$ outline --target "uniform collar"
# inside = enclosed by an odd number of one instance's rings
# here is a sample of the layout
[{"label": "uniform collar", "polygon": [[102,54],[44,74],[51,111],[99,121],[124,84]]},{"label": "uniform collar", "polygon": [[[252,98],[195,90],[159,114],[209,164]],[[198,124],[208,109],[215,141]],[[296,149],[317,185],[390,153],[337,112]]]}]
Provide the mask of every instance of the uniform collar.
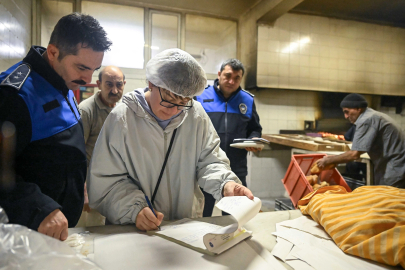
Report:
[{"label": "uniform collar", "polygon": [[232,94],[228,99],[226,99],[221,91],[218,87],[218,79],[215,79],[213,87],[217,94],[221,96],[224,100],[229,100],[238,93],[241,89],[240,85],[237,90],[234,92]]},{"label": "uniform collar", "polygon": [[369,107],[368,109],[367,107],[366,110],[362,113],[361,113],[355,122],[354,125],[356,125],[356,126],[361,124],[365,121],[363,121],[364,115],[370,111]]},{"label": "uniform collar", "polygon": [[55,88],[63,93],[66,97],[69,90],[67,87],[65,82],[62,77],[57,74],[55,70],[46,62],[42,55],[46,50],[46,48],[39,46],[32,46],[30,50],[26,56],[23,61],[31,66],[34,71],[36,72],[47,81]]}]

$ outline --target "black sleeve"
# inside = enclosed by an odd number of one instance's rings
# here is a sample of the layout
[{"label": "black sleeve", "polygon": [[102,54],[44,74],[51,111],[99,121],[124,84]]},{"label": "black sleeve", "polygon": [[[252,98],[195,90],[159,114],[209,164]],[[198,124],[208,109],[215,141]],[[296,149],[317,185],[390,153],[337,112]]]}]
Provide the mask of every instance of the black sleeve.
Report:
[{"label": "black sleeve", "polygon": [[[0,184],[0,206],[2,206],[9,218],[10,223],[20,224],[36,230],[44,218],[56,209],[61,208],[61,206],[49,197],[42,193],[39,187],[35,184],[27,182],[20,176],[16,175],[16,182],[13,187],[6,190],[4,186]],[[0,125],[6,121],[13,123],[16,129],[16,140],[15,157],[24,154],[24,150],[30,142],[32,133],[32,127],[30,115],[28,108],[24,101],[18,94],[16,89],[9,87],[0,87]]]},{"label": "black sleeve", "polygon": [[24,225],[33,230],[37,230],[41,222],[53,211],[61,208],[61,206],[45,194],[41,193],[40,189],[36,184],[22,181],[17,178],[17,182],[12,190],[9,190],[0,192],[0,205],[5,211],[9,219],[9,223]]},{"label": "black sleeve", "polygon": [[256,107],[254,102],[253,100],[252,117],[248,124],[247,129],[247,138],[261,137],[262,132],[262,128],[260,124],[260,121],[259,116],[256,110]]},{"label": "black sleeve", "polygon": [[353,124],[348,131],[344,134],[344,137],[346,141],[353,141],[354,136],[356,128],[355,124],[354,126]]},{"label": "black sleeve", "polygon": [[6,121],[13,123],[16,129],[16,143],[15,156],[19,156],[27,145],[28,145],[31,139],[32,132],[32,128],[29,110],[23,99],[18,95],[18,90],[10,87],[0,87],[0,122],[1,124]]}]

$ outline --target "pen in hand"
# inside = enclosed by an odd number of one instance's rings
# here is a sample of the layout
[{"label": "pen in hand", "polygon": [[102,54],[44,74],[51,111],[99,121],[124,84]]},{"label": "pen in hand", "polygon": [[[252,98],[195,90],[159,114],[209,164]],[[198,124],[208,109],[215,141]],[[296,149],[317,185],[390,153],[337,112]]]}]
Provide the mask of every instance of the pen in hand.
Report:
[{"label": "pen in hand", "polygon": [[[157,217],[157,216],[148,197],[145,193],[145,198],[148,205],[151,210],[156,217]],[[160,226],[157,226],[159,230],[161,230]]]}]

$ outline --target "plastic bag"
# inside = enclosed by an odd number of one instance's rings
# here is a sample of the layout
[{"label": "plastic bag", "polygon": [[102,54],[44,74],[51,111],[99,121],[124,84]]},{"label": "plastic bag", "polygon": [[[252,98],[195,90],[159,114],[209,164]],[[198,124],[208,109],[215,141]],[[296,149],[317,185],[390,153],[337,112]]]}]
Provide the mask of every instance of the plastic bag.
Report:
[{"label": "plastic bag", "polygon": [[66,269],[102,269],[90,261],[79,257],[74,250],[64,243],[58,240],[29,229],[24,226],[13,224],[7,224],[3,222],[8,220],[4,210],[0,206],[0,270],[28,269],[33,270],[56,269],[61,270]]}]

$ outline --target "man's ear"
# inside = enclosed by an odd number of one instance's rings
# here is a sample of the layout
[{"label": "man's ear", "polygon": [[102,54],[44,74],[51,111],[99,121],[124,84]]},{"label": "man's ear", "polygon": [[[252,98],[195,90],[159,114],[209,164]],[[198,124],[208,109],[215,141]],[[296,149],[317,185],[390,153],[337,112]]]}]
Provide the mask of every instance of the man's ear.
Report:
[{"label": "man's ear", "polygon": [[148,82],[148,86],[150,90],[151,92],[151,90],[153,86],[154,85],[150,82]]},{"label": "man's ear", "polygon": [[58,58],[60,53],[58,48],[54,45],[53,44],[49,44],[47,47],[46,53],[50,63],[54,63]]},{"label": "man's ear", "polygon": [[220,79],[221,71],[218,71],[218,79]]},{"label": "man's ear", "polygon": [[97,80],[96,83],[98,88],[101,90],[101,81]]}]

